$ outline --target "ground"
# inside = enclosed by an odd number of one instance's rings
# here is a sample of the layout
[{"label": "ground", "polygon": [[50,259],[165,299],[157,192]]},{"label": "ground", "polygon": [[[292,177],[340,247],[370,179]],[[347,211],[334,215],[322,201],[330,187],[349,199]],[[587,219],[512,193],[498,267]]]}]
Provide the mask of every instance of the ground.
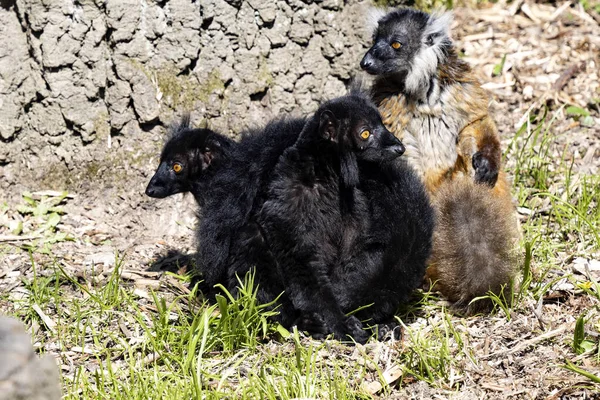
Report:
[{"label": "ground", "polygon": [[539,5],[517,0],[506,7],[455,10],[454,36],[465,59],[481,74],[493,99],[491,106],[503,139],[506,166],[514,179],[514,195],[523,231],[524,264],[513,294],[490,315],[463,318],[447,310],[445,302],[432,293],[420,293],[400,316],[405,324],[403,340],[352,346],[333,341],[320,342],[266,323],[264,311],[252,306],[252,294],[209,308],[196,299],[181,274],[190,266],[185,254],[193,253],[194,199],[179,195],[159,201],[145,197],[142,192],[157,163],[160,140],[150,146],[157,154],[122,160],[115,169],[93,172],[120,179],[113,185],[104,185],[102,190],[85,183],[67,193],[43,191],[34,186],[13,186],[0,206],[0,312],[19,317],[31,328],[36,348],[55,357],[62,373],[65,398],[354,398],[577,399],[600,398],[600,285],[600,212],[597,201],[600,195],[600,26],[599,10],[575,3]]}]

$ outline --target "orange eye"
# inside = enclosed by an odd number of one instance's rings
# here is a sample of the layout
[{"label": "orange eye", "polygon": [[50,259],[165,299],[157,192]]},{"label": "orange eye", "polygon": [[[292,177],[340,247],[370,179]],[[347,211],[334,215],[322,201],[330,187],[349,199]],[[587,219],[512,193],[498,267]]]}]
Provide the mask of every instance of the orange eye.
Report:
[{"label": "orange eye", "polygon": [[177,174],[181,172],[183,168],[183,166],[179,163],[175,163],[172,168],[175,173]]},{"label": "orange eye", "polygon": [[396,41],[395,41],[391,43],[391,47],[396,50],[401,48],[402,44]]},{"label": "orange eye", "polygon": [[365,131],[362,131],[360,135],[362,139],[366,140],[367,139],[369,138],[371,134],[370,133],[368,130],[363,130]]}]

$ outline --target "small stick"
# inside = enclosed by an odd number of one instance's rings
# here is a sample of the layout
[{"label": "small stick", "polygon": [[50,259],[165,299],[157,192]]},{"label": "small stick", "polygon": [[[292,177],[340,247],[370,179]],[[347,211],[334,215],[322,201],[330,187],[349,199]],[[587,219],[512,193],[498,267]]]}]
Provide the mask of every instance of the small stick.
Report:
[{"label": "small stick", "polygon": [[42,236],[38,235],[27,235],[23,236],[13,235],[9,235],[5,236],[0,236],[0,242],[12,242],[21,241],[32,240],[42,238]]},{"label": "small stick", "polygon": [[569,79],[570,79],[578,73],[585,68],[585,62],[581,62],[580,64],[574,64],[569,67],[564,71],[560,75],[555,82],[552,87],[556,92],[561,91],[566,84]]},{"label": "small stick", "polygon": [[32,307],[34,310],[40,317],[49,330],[54,334],[56,333],[56,332],[55,328],[56,324],[52,319],[45,314],[37,304],[34,304]]},{"label": "small stick", "polygon": [[552,22],[562,14],[566,8],[570,7],[571,3],[570,1],[567,1],[554,12],[550,18],[549,22]]},{"label": "small stick", "polygon": [[31,193],[34,196],[40,197],[44,196],[49,197],[59,197],[65,195],[65,197],[70,199],[74,199],[76,196],[72,194],[64,194],[63,192],[51,190],[44,190],[42,191],[38,191]]},{"label": "small stick", "polygon": [[556,336],[562,333],[567,330],[567,326],[564,325],[559,328],[545,333],[532,339],[525,341],[517,345],[511,349],[503,350],[494,353],[483,357],[486,358],[490,358],[501,355],[510,355],[524,350],[530,346],[534,345],[545,340]]}]

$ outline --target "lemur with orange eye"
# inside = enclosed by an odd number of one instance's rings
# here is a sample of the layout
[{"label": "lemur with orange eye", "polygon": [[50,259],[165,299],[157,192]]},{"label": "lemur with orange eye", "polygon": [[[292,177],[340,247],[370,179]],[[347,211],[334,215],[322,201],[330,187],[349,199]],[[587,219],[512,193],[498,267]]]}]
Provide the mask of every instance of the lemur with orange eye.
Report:
[{"label": "lemur with orange eye", "polygon": [[410,9],[398,9],[388,12],[374,10],[373,19],[376,24],[373,35],[373,44],[360,63],[361,68],[375,77],[370,93],[378,107],[385,125],[406,145],[405,158],[421,177],[433,199],[437,219],[432,256],[426,276],[459,309],[468,313],[485,310],[492,306],[490,301],[470,302],[476,297],[484,296],[490,291],[499,294],[510,285],[516,271],[518,242],[520,235],[507,177],[501,167],[501,151],[499,135],[488,108],[489,98],[468,65],[458,58],[456,50],[449,36],[451,13],[430,14]]},{"label": "lemur with orange eye", "polygon": [[[164,198],[174,194],[190,192],[198,203],[197,252],[193,283],[202,278],[200,289],[209,301],[214,301],[214,296],[222,292],[214,286],[221,283],[231,294],[236,295],[240,279],[253,268],[260,268],[255,275],[255,282],[258,287],[257,298],[260,303],[270,303],[283,292],[283,283],[279,278],[275,262],[263,239],[260,229],[253,220],[264,199],[268,177],[284,150],[295,142],[298,130],[302,128],[302,121],[281,119],[270,122],[263,130],[246,132],[239,143],[209,129],[194,129],[189,127],[189,117],[184,117],[180,123],[171,127],[169,136],[161,152],[160,163],[146,189],[146,195],[156,198]],[[286,295],[279,296],[279,322],[286,326],[292,326],[297,316]]]},{"label": "lemur with orange eye", "polygon": [[258,219],[283,276],[286,292],[303,322],[315,336],[331,334],[342,340],[348,335],[363,344],[370,336],[363,328],[364,321],[376,325],[380,338],[396,325],[394,314],[400,304],[408,299],[421,282],[430,252],[434,221],[433,211],[423,184],[401,157],[405,146],[385,128],[376,107],[365,94],[353,90],[350,94],[322,104],[312,117],[306,120],[295,144],[284,151],[275,168],[266,199]]},{"label": "lemur with orange eye", "polygon": [[[281,119],[270,122],[264,130],[244,136],[238,144],[211,130],[188,128],[188,120],[176,126],[161,155],[160,165],[145,191],[148,196],[161,198],[180,192],[191,191],[200,206],[198,237],[198,268],[206,284],[203,288],[211,301],[217,292],[213,286],[219,282],[235,295],[237,277],[254,267],[258,302],[272,302],[278,295],[278,320],[285,328],[295,325],[317,337],[333,333],[338,340],[348,335],[362,344],[370,337],[361,320],[375,326],[380,339],[396,326],[393,316],[400,303],[407,300],[421,281],[430,252],[433,227],[433,212],[423,184],[401,158],[404,147],[383,125],[376,108],[364,93],[354,92],[349,95],[324,103],[311,118]],[[355,315],[345,315],[358,309]]]}]

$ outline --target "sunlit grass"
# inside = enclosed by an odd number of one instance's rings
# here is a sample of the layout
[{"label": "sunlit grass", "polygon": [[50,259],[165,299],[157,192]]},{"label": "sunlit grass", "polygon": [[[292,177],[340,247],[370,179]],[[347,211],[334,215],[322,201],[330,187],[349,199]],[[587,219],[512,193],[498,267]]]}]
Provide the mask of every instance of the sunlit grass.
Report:
[{"label": "sunlit grass", "polygon": [[[352,347],[333,341],[312,341],[296,331],[288,332],[269,319],[275,311],[269,305],[257,304],[255,286],[251,275],[240,278],[240,290],[236,298],[224,290],[215,305],[207,303],[193,289],[190,293],[149,292],[144,296],[120,276],[127,262],[118,256],[112,273],[103,284],[70,275],[59,263],[40,265],[33,260],[36,249],[30,249],[31,273],[22,279],[22,290],[0,296],[4,308],[30,326],[36,326],[35,337],[46,350],[61,355],[64,399],[224,399],[284,399],[305,398],[360,399],[373,397],[365,387],[366,379],[379,384],[378,395],[389,396],[411,382],[422,381],[433,387],[452,392],[462,389],[461,372],[466,363],[480,364],[471,346],[466,321],[487,316],[463,319],[449,311],[435,292],[419,291],[412,302],[403,306],[399,312],[404,338],[386,344],[390,358],[384,362],[375,360],[363,346]],[[511,290],[504,296],[491,296],[495,307],[492,318],[511,320],[530,311],[531,305],[540,303],[559,283],[569,279],[582,294],[600,301],[600,285],[590,280],[573,280],[565,266],[575,257],[596,258],[599,252],[600,199],[600,181],[598,177],[577,173],[563,140],[557,140],[554,127],[560,112],[541,109],[529,114],[504,155],[514,179],[514,193],[524,219],[521,226],[523,234],[520,272]],[[579,317],[571,345],[574,352],[582,357],[590,355],[600,362],[600,352],[595,338],[600,331],[600,310],[594,307]],[[580,358],[564,363],[570,371],[593,380],[593,375],[580,365]],[[385,375],[391,369],[400,372],[391,382]],[[1,254],[7,254],[15,250],[4,247]]]}]

